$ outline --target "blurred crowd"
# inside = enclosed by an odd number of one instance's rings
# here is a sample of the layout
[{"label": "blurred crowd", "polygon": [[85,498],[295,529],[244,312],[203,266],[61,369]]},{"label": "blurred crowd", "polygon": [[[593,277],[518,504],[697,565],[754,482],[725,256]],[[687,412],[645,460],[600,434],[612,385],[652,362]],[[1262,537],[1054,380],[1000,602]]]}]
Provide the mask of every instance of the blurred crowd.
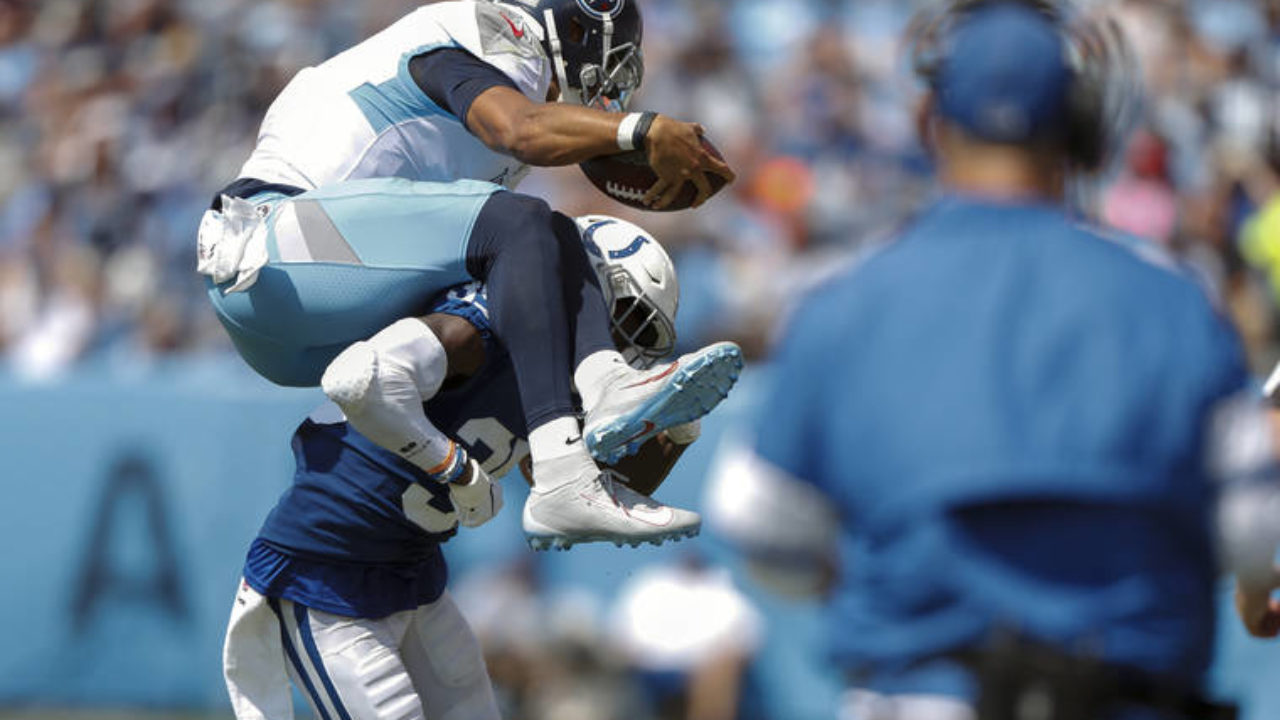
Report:
[{"label": "blurred crowd", "polygon": [[[404,0],[0,0],[0,374],[42,382],[89,363],[134,373],[175,358],[233,353],[206,300],[203,281],[195,274],[195,229],[214,192],[238,175],[269,103],[295,72],[367,37],[419,3]],[[700,211],[680,214],[636,214],[604,198],[573,168],[536,171],[520,190],[546,197],[567,213],[608,212],[637,221],[663,240],[677,258],[683,290],[679,326],[685,346],[728,337],[759,358],[792,299],[870,241],[889,233],[933,192],[930,165],[917,140],[914,106],[920,92],[900,48],[900,36],[921,0],[640,0],[645,18],[646,82],[635,106],[699,121],[741,176],[738,183]],[[1147,91],[1140,126],[1109,176],[1080,196],[1087,209],[1117,227],[1168,247],[1194,268],[1233,316],[1246,340],[1257,372],[1266,372],[1280,349],[1280,0],[1092,0],[1117,16],[1137,51]],[[749,665],[761,634],[760,619],[723,573],[694,559],[636,577],[611,610],[579,598],[548,598],[540,586],[536,559],[468,578],[456,591],[482,637],[508,718],[749,718]]]},{"label": "blurred crowd", "polygon": [[509,565],[472,570],[451,591],[480,639],[503,717],[513,720],[760,720],[770,716],[760,701],[761,686],[752,673],[752,663],[760,651],[765,631],[764,616],[734,583],[729,570],[709,563],[694,550],[667,562],[642,567],[621,584],[615,598],[608,604],[587,589],[543,582],[543,556],[525,553]]},{"label": "blurred crowd", "polygon": [[[402,0],[362,3],[322,0],[0,0],[0,359],[7,372],[29,379],[52,378],[79,364],[99,362],[134,370],[179,354],[230,353],[194,271],[195,228],[213,192],[236,176],[271,100],[295,72],[360,40],[418,4]],[[741,181],[702,211],[671,215],[631,215],[676,250],[683,288],[680,328],[687,345],[718,336],[736,339],[754,355],[761,354],[790,299],[866,241],[892,229],[931,193],[930,166],[917,141],[912,109],[918,93],[898,41],[917,3],[892,0],[645,0],[647,78],[637,105],[700,121],[740,174]],[[1093,0],[1117,16],[1137,49],[1148,92],[1139,130],[1112,174],[1088,195],[1088,208],[1114,225],[1168,246],[1191,263],[1235,316],[1260,372],[1274,359],[1280,312],[1280,0]],[[520,189],[545,196],[566,211],[629,213],[592,189],[574,168],[538,172]]]}]

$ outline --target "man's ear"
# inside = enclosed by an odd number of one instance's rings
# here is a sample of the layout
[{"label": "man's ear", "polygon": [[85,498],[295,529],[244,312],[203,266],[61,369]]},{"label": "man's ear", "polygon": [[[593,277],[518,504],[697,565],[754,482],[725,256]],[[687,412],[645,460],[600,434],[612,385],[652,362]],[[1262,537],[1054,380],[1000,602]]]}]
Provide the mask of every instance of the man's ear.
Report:
[{"label": "man's ear", "polygon": [[925,151],[931,156],[935,154],[937,146],[935,114],[936,108],[936,96],[931,90],[921,96],[914,107],[914,118],[918,140]]}]

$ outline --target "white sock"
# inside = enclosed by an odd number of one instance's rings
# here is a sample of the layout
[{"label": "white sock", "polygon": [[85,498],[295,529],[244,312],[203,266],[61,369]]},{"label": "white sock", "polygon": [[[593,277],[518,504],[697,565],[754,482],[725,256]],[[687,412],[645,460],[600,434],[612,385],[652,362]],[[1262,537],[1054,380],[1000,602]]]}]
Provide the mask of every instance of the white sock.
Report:
[{"label": "white sock", "polygon": [[621,372],[632,370],[619,351],[598,351],[584,359],[579,365],[574,374],[574,382],[583,403],[583,407],[588,413],[598,404],[608,384]]},{"label": "white sock", "polygon": [[598,470],[583,441],[581,425],[576,417],[564,417],[546,423],[531,431],[528,438],[533,467],[533,485],[536,490],[548,491],[576,479],[585,473],[594,473]]}]

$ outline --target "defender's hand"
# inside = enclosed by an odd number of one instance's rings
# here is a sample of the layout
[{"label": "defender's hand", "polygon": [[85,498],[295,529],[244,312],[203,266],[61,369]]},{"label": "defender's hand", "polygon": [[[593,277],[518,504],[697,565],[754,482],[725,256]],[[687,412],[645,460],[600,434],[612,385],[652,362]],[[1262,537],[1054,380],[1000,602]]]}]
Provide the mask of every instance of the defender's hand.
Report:
[{"label": "defender's hand", "polygon": [[680,446],[686,446],[691,444],[699,438],[701,433],[701,426],[699,418],[687,423],[670,427],[665,432],[668,439],[673,443]]},{"label": "defender's hand", "polygon": [[726,163],[708,152],[700,139],[705,132],[701,125],[681,122],[659,114],[654,121],[645,140],[648,162],[659,180],[648,190],[644,199],[645,204],[654,209],[663,209],[672,203],[679,194],[686,182],[694,182],[698,195],[692,207],[697,207],[706,202],[712,192],[706,173],[718,175],[731,184],[737,177]]},{"label": "defender's hand", "polygon": [[459,516],[459,523],[466,527],[477,527],[483,525],[497,515],[503,506],[503,493],[501,485],[494,482],[475,460],[471,459],[469,463],[468,476],[449,485],[450,498]]},{"label": "defender's hand", "polygon": [[1247,588],[1237,581],[1235,596],[1236,609],[1246,629],[1252,636],[1260,638],[1273,638],[1280,634],[1280,602],[1271,598],[1271,589],[1265,587]]}]

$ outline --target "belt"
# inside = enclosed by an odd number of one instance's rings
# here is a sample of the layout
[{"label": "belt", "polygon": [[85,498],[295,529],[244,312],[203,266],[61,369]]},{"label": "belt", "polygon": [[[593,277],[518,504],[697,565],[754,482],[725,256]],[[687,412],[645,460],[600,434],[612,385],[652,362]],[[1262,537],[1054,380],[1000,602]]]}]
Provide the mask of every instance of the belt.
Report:
[{"label": "belt", "polygon": [[1095,657],[1074,654],[1035,641],[1005,633],[997,635],[987,647],[955,653],[954,657],[974,672],[979,688],[978,717],[982,720],[1022,720],[1029,701],[1047,703],[1053,710],[1051,717],[1060,720],[1093,720],[1111,715],[1122,708],[1143,708],[1177,720],[1236,720],[1239,711],[1234,705],[1222,704],[1207,698],[1183,682],[1131,667],[1107,662]]},{"label": "belt", "polygon": [[249,199],[257,195],[270,192],[292,197],[303,194],[307,190],[287,184],[271,183],[252,178],[239,178],[215,194],[210,206],[212,210],[222,211],[222,199],[224,195],[232,198]]}]

